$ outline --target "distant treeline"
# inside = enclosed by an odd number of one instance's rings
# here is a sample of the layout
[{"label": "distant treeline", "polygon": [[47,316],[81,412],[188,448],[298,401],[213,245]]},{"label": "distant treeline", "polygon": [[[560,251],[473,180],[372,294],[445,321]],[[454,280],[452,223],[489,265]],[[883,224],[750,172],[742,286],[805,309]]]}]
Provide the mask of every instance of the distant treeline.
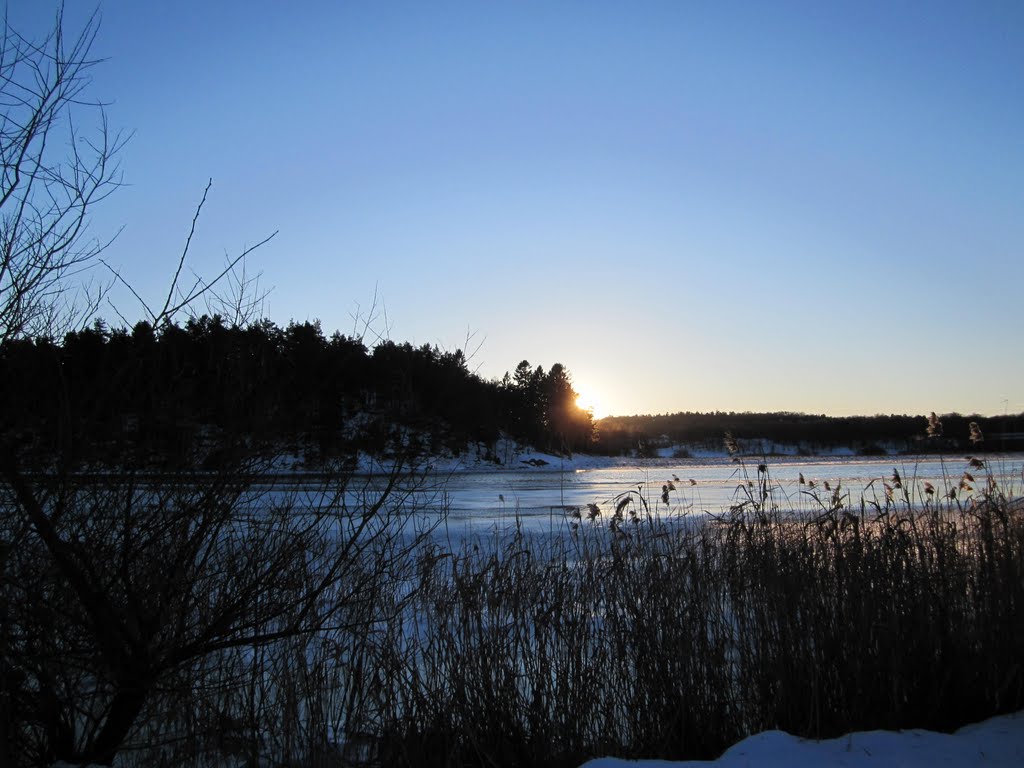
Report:
[{"label": "distant treeline", "polygon": [[[460,451],[476,443],[497,462],[496,442],[503,436],[555,453],[647,454],[665,446],[702,444],[717,448],[727,432],[737,439],[806,446],[849,446],[867,454],[887,448],[910,451],[1024,449],[1024,416],[941,415],[943,435],[924,439],[928,424],[925,416],[889,415],[838,417],[792,413],[683,413],[603,418],[596,429],[589,413],[578,408],[569,370],[557,362],[548,371],[525,360],[499,380],[486,380],[470,369],[464,352],[383,340],[369,348],[362,340],[337,333],[325,336],[318,322],[291,323],[282,328],[267,320],[243,326],[228,325],[218,316],[204,316],[156,328],[143,321],[130,328],[109,328],[101,322],[60,339],[12,340],[0,346],[0,431],[18,435],[24,451],[52,455],[54,450],[82,452],[140,451],[154,461],[194,460],[196,445],[254,445],[295,446],[317,461],[344,458],[357,450],[378,453],[400,450],[414,456]],[[975,446],[968,442],[970,421],[977,422],[987,440]]]},{"label": "distant treeline", "polygon": [[594,429],[590,414],[578,408],[568,369],[556,363],[547,372],[524,361],[502,380],[485,380],[468,368],[464,351],[383,341],[369,348],[359,339],[335,333],[326,338],[318,322],[291,323],[284,329],[267,320],[235,328],[217,316],[205,316],[157,328],[141,321],[131,329],[110,329],[101,322],[58,340],[11,341],[0,347],[3,398],[1,430],[17,432],[26,451],[83,450],[85,446],[147,452],[155,461],[182,458],[205,441],[223,447],[225,435],[247,444],[299,445],[323,459],[347,456],[355,449],[377,452],[400,450],[415,454],[462,450],[471,442],[492,447],[502,433],[544,449],[571,452],[589,448]]},{"label": "distant treeline", "polygon": [[[1024,414],[988,417],[975,415],[947,414],[939,416],[942,434],[928,437],[928,418],[924,416],[888,415],[835,417],[786,412],[767,413],[721,412],[708,413],[680,412],[675,414],[608,417],[599,422],[599,444],[604,452],[615,454],[649,450],[655,446],[704,443],[721,447],[724,434],[729,433],[738,441],[757,440],[812,448],[816,446],[848,446],[867,454],[881,451],[886,446],[901,451],[927,452],[965,449],[978,450],[1023,450]],[[970,438],[970,422],[977,422],[985,441],[972,444]]]}]

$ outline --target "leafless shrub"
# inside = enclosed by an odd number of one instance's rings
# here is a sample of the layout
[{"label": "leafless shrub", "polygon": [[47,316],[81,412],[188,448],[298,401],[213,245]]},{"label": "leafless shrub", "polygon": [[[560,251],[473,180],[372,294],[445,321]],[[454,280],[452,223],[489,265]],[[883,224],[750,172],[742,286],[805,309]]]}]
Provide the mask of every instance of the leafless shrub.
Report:
[{"label": "leafless shrub", "polygon": [[119,472],[108,477],[28,476],[8,456],[2,464],[1,530],[4,539],[18,544],[4,562],[5,631],[4,664],[18,678],[5,692],[15,705],[11,752],[30,763],[57,760],[106,763],[145,734],[148,739],[189,733],[187,713],[212,714],[237,744],[242,735],[259,733],[271,751],[293,753],[309,744],[304,730],[290,734],[264,728],[272,710],[286,724],[325,731],[325,723],[314,720],[309,702],[332,689],[315,675],[326,675],[327,665],[316,663],[330,647],[327,640],[373,624],[380,596],[400,581],[401,549],[410,545],[390,496],[402,474],[397,469],[373,491],[373,501],[353,496],[349,476],[338,475],[319,488],[298,491],[262,483],[254,465],[223,467],[215,473],[192,471],[144,477]]},{"label": "leafless shrub", "polygon": [[[99,297],[81,278],[107,244],[88,235],[89,210],[120,185],[119,153],[127,137],[109,129],[102,105],[88,98],[92,69],[98,62],[91,52],[99,24],[94,15],[77,36],[65,37],[60,11],[51,32],[44,40],[28,40],[4,23],[0,36],[0,341],[25,336],[54,336],[89,316]],[[93,132],[84,132],[75,119],[91,112],[99,127]]]}]

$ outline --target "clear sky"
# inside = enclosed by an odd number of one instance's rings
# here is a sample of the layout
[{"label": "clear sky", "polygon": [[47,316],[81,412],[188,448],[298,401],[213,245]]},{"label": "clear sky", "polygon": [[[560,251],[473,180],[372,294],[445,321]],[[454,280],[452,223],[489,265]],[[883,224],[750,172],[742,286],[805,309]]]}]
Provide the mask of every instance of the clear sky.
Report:
[{"label": "clear sky", "polygon": [[[557,2],[286,2],[257,0],[105,0],[95,53],[110,59],[96,70],[91,95],[109,102],[109,122],[134,134],[122,156],[126,186],[94,213],[97,234],[124,230],[105,256],[154,302],[167,285],[207,178],[214,182],[193,247],[193,268],[211,275],[229,254],[280,230],[249,262],[272,290],[265,311],[276,323],[319,318],[325,330],[348,332],[378,292],[393,339],[461,348],[470,333],[480,374],[499,377],[525,357],[534,365],[564,364],[601,415],[699,410],[783,410],[836,414],[1022,411],[1024,400],[1024,2]],[[57,4],[44,0],[8,0],[9,23],[32,37],[47,28]],[[77,29],[96,3],[66,0],[66,27]],[[117,308],[133,319],[142,314],[122,295]]]}]

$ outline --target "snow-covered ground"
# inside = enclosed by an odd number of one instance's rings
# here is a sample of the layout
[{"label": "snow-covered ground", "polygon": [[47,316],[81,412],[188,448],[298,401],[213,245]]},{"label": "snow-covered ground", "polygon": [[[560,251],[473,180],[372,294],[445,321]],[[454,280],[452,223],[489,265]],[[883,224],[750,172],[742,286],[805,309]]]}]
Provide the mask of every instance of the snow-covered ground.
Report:
[{"label": "snow-covered ground", "polygon": [[716,761],[669,762],[665,761],[629,761],[613,758],[601,758],[589,761],[581,768],[679,768],[705,766],[720,768],[931,768],[1018,768],[1024,765],[1024,711],[964,727],[951,735],[920,730],[896,732],[882,731],[859,732],[831,740],[817,741],[798,738],[780,731],[770,731],[751,736],[729,749]]}]

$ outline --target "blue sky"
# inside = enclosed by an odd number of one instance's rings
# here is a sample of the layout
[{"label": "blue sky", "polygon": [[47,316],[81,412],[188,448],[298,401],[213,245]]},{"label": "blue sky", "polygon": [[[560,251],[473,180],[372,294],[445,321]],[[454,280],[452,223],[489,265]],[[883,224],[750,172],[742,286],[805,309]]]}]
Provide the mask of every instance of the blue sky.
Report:
[{"label": "blue sky", "polygon": [[[1024,411],[1024,278],[1024,4],[1017,2],[645,2],[443,3],[106,0],[94,52],[109,59],[96,70],[91,95],[109,102],[110,123],[134,134],[122,155],[126,186],[94,212],[97,235],[125,228],[106,254],[146,297],[162,297],[207,178],[214,182],[194,244],[192,267],[211,275],[229,255],[279,230],[249,261],[269,288],[266,312],[276,323],[319,318],[325,330],[349,330],[378,292],[393,339],[460,348],[471,333],[481,375],[499,376],[525,358],[535,365],[564,364],[601,413],[652,413],[685,410],[787,410],[829,414]],[[32,36],[46,29],[55,7],[44,0],[8,3],[10,24]],[[67,0],[66,27],[76,29],[96,4]],[[118,309],[132,319],[142,312],[115,292]]]}]

